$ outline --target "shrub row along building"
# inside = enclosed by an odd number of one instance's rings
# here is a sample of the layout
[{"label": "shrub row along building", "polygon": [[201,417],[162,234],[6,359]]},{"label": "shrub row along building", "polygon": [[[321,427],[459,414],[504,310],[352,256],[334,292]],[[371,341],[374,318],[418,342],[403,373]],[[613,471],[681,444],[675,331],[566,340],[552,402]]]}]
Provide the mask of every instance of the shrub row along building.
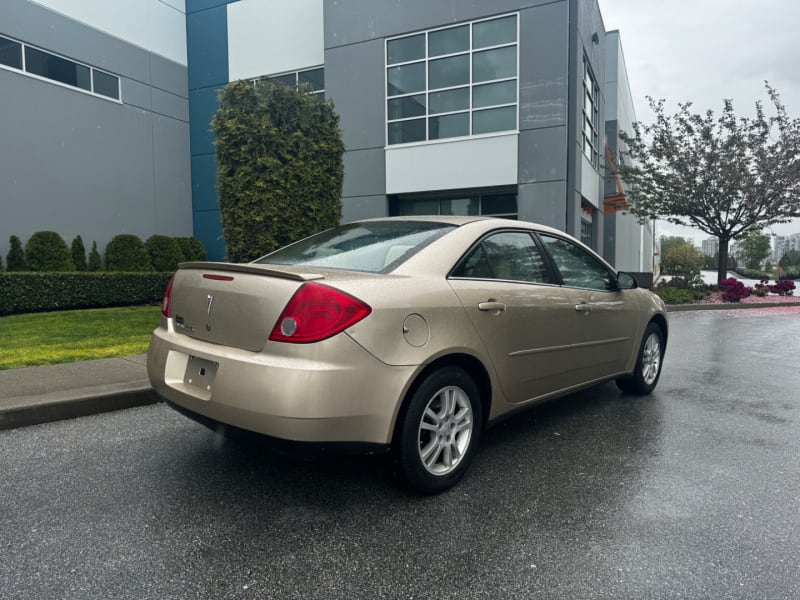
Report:
[{"label": "shrub row along building", "polygon": [[597,0],[403,0],[114,0],[4,0],[0,5],[0,100],[7,116],[0,125],[5,152],[0,168],[4,219],[0,220],[0,253],[6,254],[10,234],[24,239],[37,230],[56,230],[67,240],[78,234],[103,246],[114,234],[196,236],[205,244],[211,260],[223,260],[225,253],[215,181],[214,139],[209,127],[220,89],[232,80],[274,77],[290,85],[304,83],[336,104],[346,145],[343,221],[387,215],[436,214],[486,214],[540,222],[566,231],[596,249],[620,269],[648,272],[652,266],[652,230],[624,213],[624,190],[611,168],[618,159],[618,131],[628,129],[635,118],[619,34],[606,31]]}]

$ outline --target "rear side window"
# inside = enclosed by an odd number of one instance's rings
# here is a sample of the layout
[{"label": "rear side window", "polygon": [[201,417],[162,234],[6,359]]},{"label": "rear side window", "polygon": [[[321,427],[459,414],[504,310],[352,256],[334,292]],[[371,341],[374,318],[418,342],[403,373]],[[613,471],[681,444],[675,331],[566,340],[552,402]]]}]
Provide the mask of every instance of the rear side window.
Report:
[{"label": "rear side window", "polygon": [[458,265],[452,273],[452,277],[486,279],[493,279],[537,283],[552,283],[553,279],[532,236],[526,232],[502,232],[491,235],[480,242]]},{"label": "rear side window", "polygon": [[390,272],[428,245],[456,227],[450,224],[425,221],[376,221],[348,224],[325,231],[278,250],[254,261],[257,264],[299,265],[315,267],[382,273]]}]

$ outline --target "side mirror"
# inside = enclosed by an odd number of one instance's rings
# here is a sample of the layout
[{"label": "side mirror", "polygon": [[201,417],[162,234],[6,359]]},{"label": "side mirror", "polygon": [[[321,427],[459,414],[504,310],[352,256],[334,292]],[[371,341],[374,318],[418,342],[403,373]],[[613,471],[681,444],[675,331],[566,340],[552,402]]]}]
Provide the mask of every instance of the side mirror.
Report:
[{"label": "side mirror", "polygon": [[624,272],[619,272],[617,277],[617,281],[619,289],[635,289],[639,287],[637,279],[632,275],[628,273]]}]

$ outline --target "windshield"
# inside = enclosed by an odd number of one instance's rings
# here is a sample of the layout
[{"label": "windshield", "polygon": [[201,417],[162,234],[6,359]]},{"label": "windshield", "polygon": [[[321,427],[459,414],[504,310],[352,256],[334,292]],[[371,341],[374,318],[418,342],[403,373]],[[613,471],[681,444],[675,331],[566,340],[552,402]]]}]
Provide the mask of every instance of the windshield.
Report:
[{"label": "windshield", "polygon": [[298,265],[382,273],[390,272],[426,246],[456,227],[450,224],[424,221],[376,221],[347,224],[325,231],[280,249],[254,261],[258,264]]}]

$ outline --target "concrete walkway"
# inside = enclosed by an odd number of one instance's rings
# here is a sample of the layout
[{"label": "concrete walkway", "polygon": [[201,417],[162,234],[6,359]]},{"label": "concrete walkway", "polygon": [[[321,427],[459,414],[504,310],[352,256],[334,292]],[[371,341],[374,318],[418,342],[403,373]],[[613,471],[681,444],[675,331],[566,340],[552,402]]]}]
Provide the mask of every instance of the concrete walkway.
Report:
[{"label": "concrete walkway", "polygon": [[[31,367],[0,371],[0,430],[83,416],[96,413],[116,410],[158,402],[158,398],[152,390],[146,372],[146,355],[96,360],[48,366]],[[792,298],[790,302],[734,304],[696,304],[667,306],[669,311],[696,310],[720,310],[791,307],[800,307],[799,298]]]},{"label": "concrete walkway", "polygon": [[75,417],[158,402],[158,398],[151,389],[146,371],[146,355],[86,361],[76,363],[31,367],[0,371],[0,430]]}]

